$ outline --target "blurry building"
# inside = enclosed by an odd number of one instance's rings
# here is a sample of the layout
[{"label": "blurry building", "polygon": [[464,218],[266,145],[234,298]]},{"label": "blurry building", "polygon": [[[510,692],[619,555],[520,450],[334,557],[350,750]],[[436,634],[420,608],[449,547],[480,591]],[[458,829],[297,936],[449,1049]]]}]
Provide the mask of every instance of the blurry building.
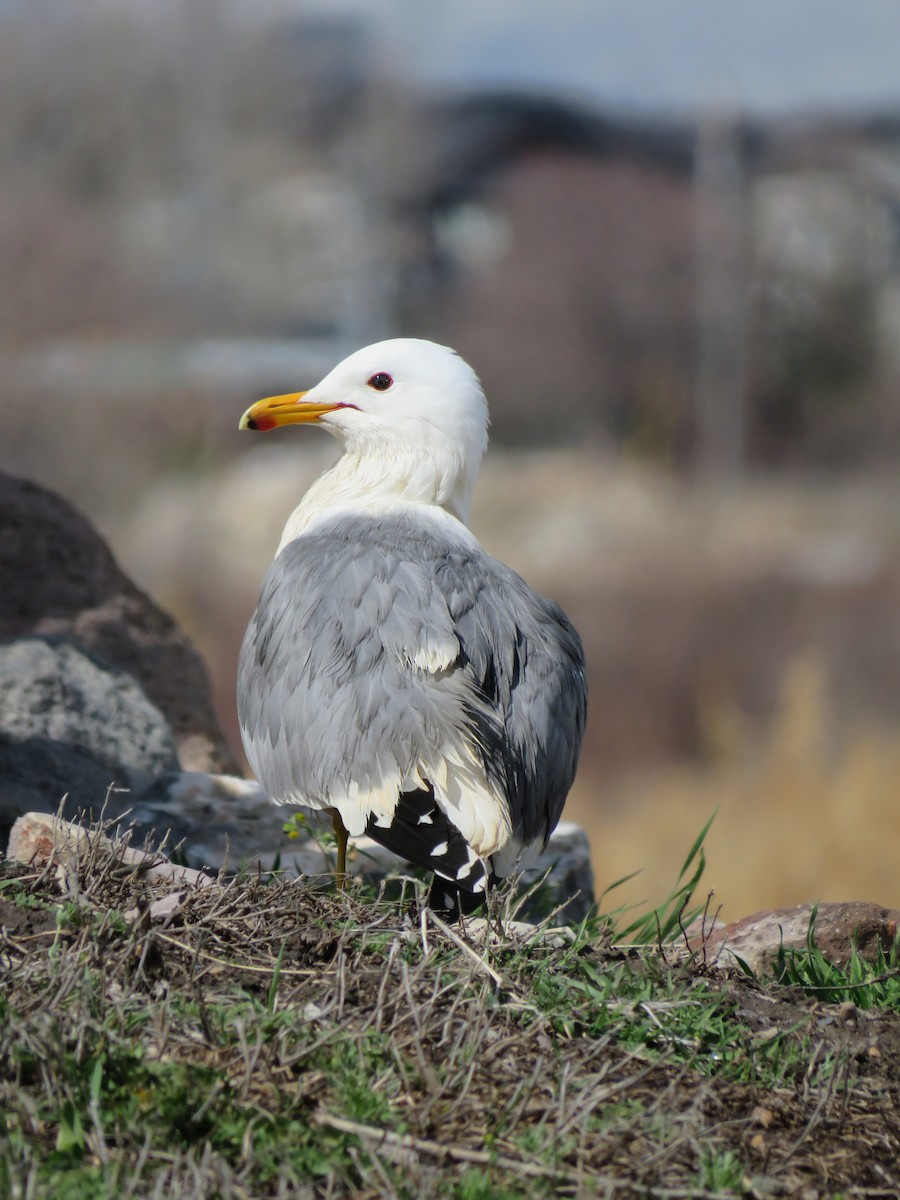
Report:
[{"label": "blurry building", "polygon": [[558,99],[486,94],[432,106],[422,118],[430,154],[399,209],[408,255],[399,264],[398,327],[449,340],[478,364],[492,396],[496,435],[514,442],[544,444],[588,438],[656,461],[687,464],[712,427],[715,452],[716,405],[737,410],[718,445],[729,466],[795,459],[830,460],[869,449],[900,451],[900,441],[884,405],[900,355],[898,264],[900,257],[900,149],[891,120],[819,120],[754,126],[728,114],[696,127],[615,119]]},{"label": "blurry building", "polygon": [[405,210],[416,235],[417,258],[403,264],[401,322],[417,332],[437,331],[477,364],[492,400],[496,436],[521,443],[552,444],[585,437],[654,439],[681,403],[669,390],[682,387],[692,301],[691,197],[692,141],[689,131],[659,123],[616,119],[554,99],[512,94],[476,96],[433,106],[425,116],[430,156]]},{"label": "blurry building", "polygon": [[770,138],[761,162],[749,185],[753,266],[751,285],[753,323],[748,332],[754,372],[752,397],[755,405],[757,448],[764,458],[785,450],[831,461],[896,454],[900,448],[893,398],[900,361],[900,143],[895,120],[860,120],[806,122]]},{"label": "blurry building", "polygon": [[[235,22],[223,6],[209,3],[155,11],[124,3],[41,21],[27,5],[4,18],[0,55],[0,99],[8,131],[0,150],[5,182],[0,217],[0,269],[17,284],[0,300],[0,333],[8,392],[53,384],[48,364],[64,362],[67,389],[94,395],[125,341],[155,349],[146,391],[165,387],[198,356],[184,353],[184,342],[228,342],[218,360],[207,345],[190,388],[235,384],[236,343],[254,341],[245,357],[259,386],[276,388],[305,372],[313,343],[317,362],[391,333],[413,333],[453,344],[477,365],[492,399],[495,440],[538,445],[591,441],[619,453],[677,467],[717,456],[727,470],[786,462],[851,462],[900,452],[900,419],[893,414],[900,341],[900,121],[894,117],[749,123],[738,115],[708,113],[697,125],[604,112],[570,99],[512,92],[433,97],[414,93],[382,69],[365,22],[335,14],[284,16]],[[264,342],[279,368],[258,377]],[[230,363],[228,377],[216,376],[215,361]],[[105,388],[120,387],[117,366]]]}]

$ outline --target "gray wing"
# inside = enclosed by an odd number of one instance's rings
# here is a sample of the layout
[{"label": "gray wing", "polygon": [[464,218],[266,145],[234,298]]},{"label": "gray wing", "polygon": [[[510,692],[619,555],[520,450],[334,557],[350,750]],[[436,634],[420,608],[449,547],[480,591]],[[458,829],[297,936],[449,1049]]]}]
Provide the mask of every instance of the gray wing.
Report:
[{"label": "gray wing", "polygon": [[583,648],[580,638],[559,605],[534,593],[515,572],[482,552],[476,571],[467,556],[449,555],[437,568],[437,580],[448,605],[461,646],[461,664],[474,683],[483,704],[472,707],[471,716],[487,772],[499,781],[511,804],[514,831],[523,845],[546,840],[558,822],[575,775],[586,721],[587,689]]},{"label": "gray wing", "polygon": [[391,777],[414,773],[416,762],[432,759],[462,725],[475,740],[486,773],[508,799],[514,830],[522,844],[545,839],[557,822],[575,772],[585,722],[586,692],[582,644],[557,605],[534,594],[516,574],[474,545],[461,545],[405,517],[355,517],[304,535],[284,548],[270,569],[242,647],[238,679],[238,711],[248,755],[264,789],[275,800],[313,797],[323,806],[352,787],[364,792]]}]

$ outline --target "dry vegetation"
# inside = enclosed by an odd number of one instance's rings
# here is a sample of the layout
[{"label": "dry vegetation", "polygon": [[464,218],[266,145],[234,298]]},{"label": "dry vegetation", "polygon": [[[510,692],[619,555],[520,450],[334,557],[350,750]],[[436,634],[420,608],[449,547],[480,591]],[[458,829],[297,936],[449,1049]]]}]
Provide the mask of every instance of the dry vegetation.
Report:
[{"label": "dry vegetation", "polygon": [[619,897],[632,903],[645,902],[657,881],[673,874],[672,848],[696,822],[716,813],[706,844],[710,866],[708,879],[730,920],[754,911],[796,903],[860,899],[893,906],[897,899],[896,857],[893,848],[897,822],[896,783],[900,769],[900,735],[894,723],[862,718],[843,726],[836,716],[836,698],[819,655],[800,656],[785,669],[775,714],[759,729],[733,705],[726,704],[710,715],[728,728],[729,744],[700,762],[674,763],[622,772],[602,787],[603,812],[582,786],[569,806],[568,815],[586,828],[596,849],[595,871],[604,880],[643,864],[644,871],[624,886]]},{"label": "dry vegetation", "polygon": [[239,877],[190,893],[163,922],[152,921],[148,903],[162,892],[95,840],[81,859],[43,870],[5,863],[0,870],[3,988],[0,1031],[1,1193],[18,1198],[375,1196],[480,1198],[529,1196],[896,1197],[900,1148],[900,991],[892,964],[871,983],[850,989],[835,976],[817,1001],[796,984],[813,978],[795,969],[792,984],[765,984],[720,972],[698,958],[677,963],[651,948],[615,947],[608,922],[599,918],[568,938],[522,937],[494,912],[495,932],[450,929],[415,906],[411,882],[399,899],[338,895],[312,881]]}]

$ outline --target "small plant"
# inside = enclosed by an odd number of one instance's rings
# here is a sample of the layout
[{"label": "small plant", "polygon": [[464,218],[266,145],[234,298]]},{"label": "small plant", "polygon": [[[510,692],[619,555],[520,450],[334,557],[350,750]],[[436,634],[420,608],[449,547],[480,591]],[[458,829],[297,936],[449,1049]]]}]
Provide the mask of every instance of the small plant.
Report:
[{"label": "small plant", "polygon": [[696,1180],[699,1187],[709,1192],[724,1193],[732,1192],[738,1195],[744,1195],[746,1190],[744,1184],[745,1170],[740,1160],[734,1152],[729,1150],[722,1152],[704,1152],[701,1156],[700,1165]]},{"label": "small plant", "polygon": [[311,820],[309,814],[302,811],[296,811],[285,821],[282,827],[283,831],[290,840],[296,840],[302,837],[311,837],[318,847],[324,858],[326,871],[334,871],[336,864],[337,840],[333,831],[320,823]]},{"label": "small plant", "polygon": [[293,813],[287,818],[283,824],[282,829],[289,839],[296,840],[308,832],[309,826],[309,822],[306,813],[299,811]]},{"label": "small plant", "polygon": [[504,1188],[498,1189],[496,1180],[492,1172],[479,1168],[472,1167],[464,1171],[453,1189],[452,1200],[522,1200],[524,1193],[518,1189]]},{"label": "small plant", "polygon": [[75,901],[66,901],[58,906],[56,913],[56,920],[57,928],[61,930],[76,930],[81,927],[83,923],[92,921],[93,914]]}]

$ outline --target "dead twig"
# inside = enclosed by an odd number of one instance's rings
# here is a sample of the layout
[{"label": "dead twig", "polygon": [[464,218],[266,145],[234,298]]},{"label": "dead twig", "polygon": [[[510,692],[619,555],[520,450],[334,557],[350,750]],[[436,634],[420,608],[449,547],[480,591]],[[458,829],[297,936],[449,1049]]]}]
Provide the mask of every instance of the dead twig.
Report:
[{"label": "dead twig", "polygon": [[[475,1149],[454,1144],[447,1144],[365,1125],[320,1111],[311,1114],[309,1119],[315,1124],[358,1136],[367,1141],[376,1142],[381,1149],[394,1151],[398,1155],[421,1154],[457,1162],[482,1165],[493,1165],[525,1177],[548,1178],[574,1185],[578,1184],[579,1178],[576,1174],[558,1170],[535,1163],[498,1154],[493,1151]],[[598,1186],[608,1186],[615,1181],[599,1177],[592,1181]]]}]

